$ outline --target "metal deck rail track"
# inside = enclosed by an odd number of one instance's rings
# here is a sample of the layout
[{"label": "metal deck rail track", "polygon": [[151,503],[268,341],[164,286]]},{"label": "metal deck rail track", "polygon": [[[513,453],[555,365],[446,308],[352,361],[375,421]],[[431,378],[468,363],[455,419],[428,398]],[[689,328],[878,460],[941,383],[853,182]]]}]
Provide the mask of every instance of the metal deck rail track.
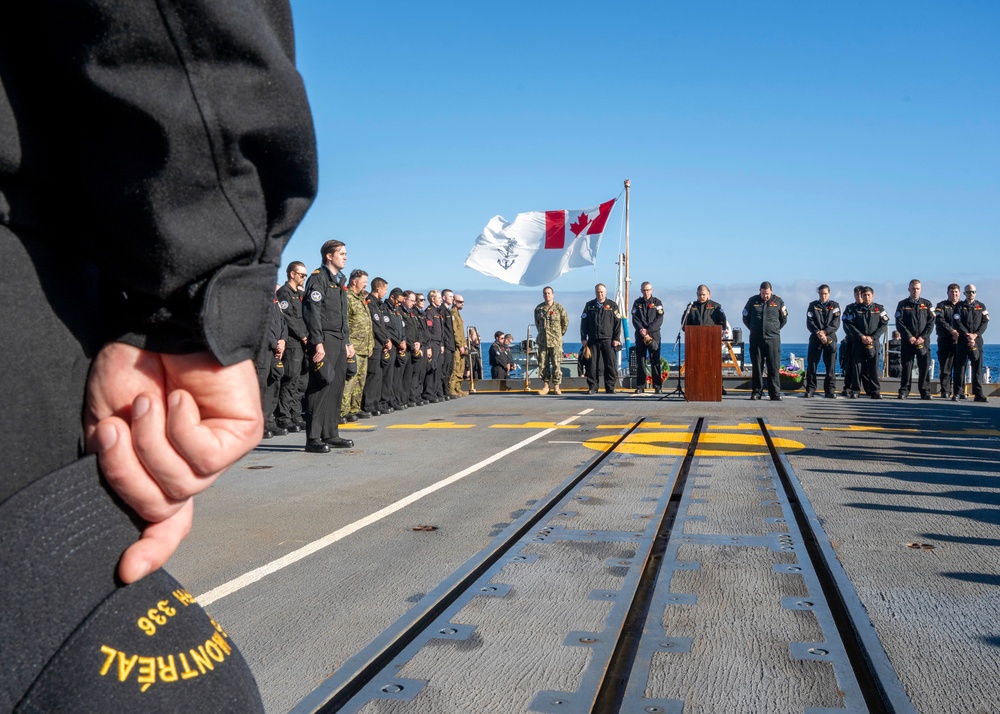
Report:
[{"label": "metal deck rail track", "polygon": [[606,450],[600,453],[554,490],[531,511],[503,531],[487,549],[465,564],[462,569],[443,582],[398,622],[379,636],[367,647],[349,660],[332,676],[301,701],[291,712],[296,714],[337,712],[415,639],[422,632],[486,572],[498,562],[516,543],[548,516],[555,507],[612,454],[615,450],[645,419],[640,418],[629,428]]},{"label": "metal deck rail track", "polygon": [[[813,610],[825,639],[815,643],[791,642],[791,659],[824,661],[833,666],[844,708],[806,708],[805,712],[870,712],[874,714],[916,714],[862,606],[786,457],[777,449],[764,419],[756,419],[769,457],[767,480],[775,486],[760,489],[774,492],[774,504],[780,504],[784,517],[770,520],[787,528],[787,533],[770,533],[766,536],[684,533],[684,523],[692,520],[686,509],[704,499],[693,498],[689,480],[706,418],[697,419],[684,456],[659,501],[662,509],[652,542],[622,591],[631,601],[616,604],[619,618],[603,632],[579,641],[595,643],[594,656],[578,693],[541,692],[529,709],[541,712],[563,711],[608,714],[625,710],[668,714],[683,710],[682,700],[646,698],[646,681],[658,646],[676,647],[684,638],[673,638],[674,644],[649,644],[664,640],[660,616],[671,600],[693,604],[694,596],[671,593],[671,577],[679,570],[698,566],[677,556],[681,547],[762,547],[795,553],[799,561],[793,565],[775,565],[775,571],[801,576],[810,595],[786,599],[781,608]],[[459,639],[469,636],[461,624],[442,627],[442,620],[483,576],[499,566],[512,547],[552,516],[552,512],[619,448],[642,423],[642,418],[628,428],[615,441],[498,536],[491,545],[437,587],[396,624],[384,632],[296,706],[294,713],[341,711],[349,702],[352,712],[386,680],[376,680],[391,664],[395,673],[426,639],[428,629],[437,622],[433,637]],[[391,677],[400,683],[381,688],[391,699],[412,700],[426,682]],[[561,533],[559,526],[539,530],[537,541]],[[517,555],[514,559],[526,560],[533,556]]]}]

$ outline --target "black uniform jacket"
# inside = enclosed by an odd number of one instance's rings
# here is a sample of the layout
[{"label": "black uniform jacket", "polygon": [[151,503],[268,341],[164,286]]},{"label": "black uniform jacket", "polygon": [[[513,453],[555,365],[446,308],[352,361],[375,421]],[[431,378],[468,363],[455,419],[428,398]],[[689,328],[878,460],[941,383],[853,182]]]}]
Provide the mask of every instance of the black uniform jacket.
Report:
[{"label": "black uniform jacket", "polygon": [[890,318],[883,305],[876,303],[866,305],[857,303],[845,314],[843,322],[846,334],[854,341],[863,336],[873,337],[876,347],[879,343],[879,339],[885,333]]},{"label": "black uniform jacket", "polygon": [[743,311],[742,318],[744,325],[749,328],[751,337],[769,339],[780,337],[780,331],[785,325],[787,321],[787,310],[781,297],[772,294],[771,298],[765,301],[759,294],[751,297],[747,302]]},{"label": "black uniform jacket", "polygon": [[954,318],[955,313],[961,303],[959,302],[953,304],[949,300],[945,300],[938,303],[935,307],[935,328],[938,339],[943,340],[954,339],[952,334]]},{"label": "black uniform jacket", "polygon": [[607,339],[622,342],[622,318],[617,304],[611,300],[606,300],[601,304],[595,299],[586,303],[581,320],[581,342],[585,344],[589,340]]},{"label": "black uniform jacket", "polygon": [[287,327],[289,336],[301,346],[302,338],[307,337],[308,332],[302,316],[302,293],[294,289],[286,282],[276,292],[277,303]]},{"label": "black uniform jacket", "polygon": [[957,307],[953,318],[954,328],[963,336],[970,334],[976,334],[981,337],[988,327],[989,315],[985,305],[977,300],[970,302],[966,300],[959,303]]},{"label": "black uniform jacket", "polygon": [[454,326],[453,316],[450,309],[444,303],[436,309],[440,315],[442,328],[442,339],[446,351],[455,351],[457,348]]},{"label": "black uniform jacket", "polygon": [[908,297],[898,303],[895,314],[896,328],[901,333],[901,342],[908,344],[911,337],[923,338],[926,343],[935,327],[935,311],[931,302],[923,298],[913,300]]},{"label": "black uniform jacket", "polygon": [[343,272],[333,275],[325,265],[315,271],[306,281],[303,299],[303,318],[308,330],[309,343],[313,346],[324,342],[327,337],[333,337],[349,343],[348,313],[346,290],[346,281]]},{"label": "black uniform jacket", "polygon": [[373,294],[370,293],[367,299],[368,308],[372,318],[372,326],[376,349],[372,351],[374,355],[382,350],[387,340],[389,340],[387,306]]},{"label": "black uniform jacket", "polygon": [[492,367],[500,367],[505,369],[507,365],[506,349],[505,345],[495,340],[490,347],[489,352],[489,365]]},{"label": "black uniform jacket", "polygon": [[633,326],[635,330],[646,329],[654,338],[658,336],[663,322],[664,310],[662,303],[659,298],[652,297],[647,301],[643,296],[634,301],[632,308],[632,313]]},{"label": "black uniform jacket", "polygon": [[841,310],[839,304],[835,301],[829,300],[825,303],[815,299],[808,305],[806,316],[806,326],[811,336],[820,331],[824,331],[829,341],[836,342],[836,331],[841,327]]},{"label": "black uniform jacket", "polygon": [[692,303],[687,313],[685,325],[720,325],[725,331],[727,320],[723,309],[720,304],[711,300],[706,300],[704,304],[696,301]]},{"label": "black uniform jacket", "polygon": [[224,366],[253,357],[260,342],[282,250],[316,194],[317,172],[314,131],[303,83],[295,67],[292,18],[288,2],[269,0],[242,4],[239,11],[206,1],[56,3],[39,0],[5,5],[0,26],[0,223],[31,239],[33,253],[72,253],[89,285],[53,299],[78,302],[102,293],[107,301],[89,309],[101,343],[116,340],[167,354],[209,349]]}]

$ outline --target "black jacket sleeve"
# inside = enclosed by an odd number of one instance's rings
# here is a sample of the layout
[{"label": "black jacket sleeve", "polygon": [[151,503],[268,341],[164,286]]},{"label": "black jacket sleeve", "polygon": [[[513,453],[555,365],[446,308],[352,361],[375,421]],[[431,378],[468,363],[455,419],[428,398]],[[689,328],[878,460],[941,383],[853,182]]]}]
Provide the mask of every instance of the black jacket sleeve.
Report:
[{"label": "black jacket sleeve", "polygon": [[282,250],[316,194],[317,171],[314,132],[303,84],[295,68],[291,13],[286,0],[237,0],[221,3],[198,0],[93,0],[82,4],[39,0],[5,7],[0,29],[0,221],[82,256],[109,302],[111,321],[101,330],[106,337],[157,351],[179,353],[208,349],[225,365],[253,356],[267,317],[266,298],[271,296]]}]

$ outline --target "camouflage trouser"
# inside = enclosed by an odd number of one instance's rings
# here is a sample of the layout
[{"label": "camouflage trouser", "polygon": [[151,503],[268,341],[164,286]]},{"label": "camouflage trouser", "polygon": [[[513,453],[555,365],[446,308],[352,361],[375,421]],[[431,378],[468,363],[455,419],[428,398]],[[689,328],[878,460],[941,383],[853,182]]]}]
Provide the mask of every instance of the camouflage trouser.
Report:
[{"label": "camouflage trouser", "polygon": [[541,348],[539,357],[540,375],[543,381],[550,382],[554,385],[559,385],[562,380],[562,372],[561,368],[562,354],[562,345],[559,344],[554,346]]},{"label": "camouflage trouser", "polygon": [[466,355],[461,353],[457,348],[453,359],[453,368],[446,393],[453,394],[458,393],[461,389],[462,384],[466,367]]},{"label": "camouflage trouser", "polygon": [[356,355],[357,369],[357,374],[350,380],[345,385],[342,401],[341,412],[341,416],[345,416],[360,411],[363,391],[366,380],[368,359],[369,355]]}]

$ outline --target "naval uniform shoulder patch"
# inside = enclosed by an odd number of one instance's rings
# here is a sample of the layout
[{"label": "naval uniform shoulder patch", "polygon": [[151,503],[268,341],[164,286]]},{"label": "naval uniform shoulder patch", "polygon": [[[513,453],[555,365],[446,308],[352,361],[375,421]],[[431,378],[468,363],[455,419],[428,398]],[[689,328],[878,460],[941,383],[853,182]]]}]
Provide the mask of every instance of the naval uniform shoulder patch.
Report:
[{"label": "naval uniform shoulder patch", "polygon": [[742,313],[744,317],[749,315],[749,313],[748,309],[745,308]]},{"label": "naval uniform shoulder patch", "polygon": [[322,301],[322,293],[317,290],[313,290],[310,295],[310,299],[314,302],[318,302]]},{"label": "naval uniform shoulder patch", "polygon": [[286,300],[281,300],[278,304],[280,309],[282,310],[286,310],[289,306],[289,302]]}]

